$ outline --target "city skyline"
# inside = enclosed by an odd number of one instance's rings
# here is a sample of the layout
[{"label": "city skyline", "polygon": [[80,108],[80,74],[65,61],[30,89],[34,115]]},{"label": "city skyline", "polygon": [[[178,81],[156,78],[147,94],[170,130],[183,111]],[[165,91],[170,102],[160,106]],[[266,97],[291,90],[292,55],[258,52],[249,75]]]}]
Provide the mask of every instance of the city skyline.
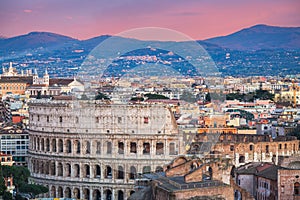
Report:
[{"label": "city skyline", "polygon": [[209,1],[198,1],[194,0],[184,1],[179,0],[173,1],[166,1],[160,2],[143,0],[138,2],[130,0],[109,2],[105,0],[84,2],[76,0],[56,1],[51,1],[47,0],[43,1],[30,0],[22,2],[4,0],[0,4],[0,24],[4,27],[0,33],[1,36],[10,37],[28,33],[34,31],[41,31],[52,32],[72,37],[78,39],[86,39],[105,34],[114,35],[129,29],[144,27],[160,27],[172,29],[183,33],[194,39],[205,39],[218,36],[227,35],[244,28],[259,24],[265,24],[277,26],[291,27],[300,26],[300,15],[297,13],[300,7],[300,3],[292,0],[286,1],[259,1],[243,2],[232,0],[224,2],[219,0],[211,2]]}]

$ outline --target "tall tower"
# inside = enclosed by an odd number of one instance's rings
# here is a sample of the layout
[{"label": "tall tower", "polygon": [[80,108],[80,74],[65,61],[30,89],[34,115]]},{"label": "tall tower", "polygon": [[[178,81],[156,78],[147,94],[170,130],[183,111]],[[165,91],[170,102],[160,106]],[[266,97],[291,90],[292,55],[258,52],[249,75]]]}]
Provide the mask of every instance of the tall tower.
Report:
[{"label": "tall tower", "polygon": [[39,79],[37,71],[37,69],[34,69],[33,82],[34,86],[35,84],[39,84],[39,80],[38,82]]},{"label": "tall tower", "polygon": [[46,68],[45,73],[43,77],[43,84],[47,85],[48,87],[49,83],[49,75],[47,70]]}]

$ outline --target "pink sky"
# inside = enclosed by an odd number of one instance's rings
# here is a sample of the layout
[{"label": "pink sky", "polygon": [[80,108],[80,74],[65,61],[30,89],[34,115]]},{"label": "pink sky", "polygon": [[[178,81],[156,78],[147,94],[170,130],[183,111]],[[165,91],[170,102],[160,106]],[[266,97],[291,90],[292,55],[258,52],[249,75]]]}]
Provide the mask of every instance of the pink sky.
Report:
[{"label": "pink sky", "polygon": [[279,26],[300,26],[300,0],[253,0],[249,1],[239,0],[25,0],[0,0],[0,24],[1,26],[0,35],[8,37],[24,34],[34,31],[47,31],[65,35],[80,39],[85,39],[105,34],[114,35],[132,28],[149,27],[159,27],[173,29],[183,33],[194,39],[204,39],[222,35],[226,35],[244,28],[259,24],[265,24]]}]

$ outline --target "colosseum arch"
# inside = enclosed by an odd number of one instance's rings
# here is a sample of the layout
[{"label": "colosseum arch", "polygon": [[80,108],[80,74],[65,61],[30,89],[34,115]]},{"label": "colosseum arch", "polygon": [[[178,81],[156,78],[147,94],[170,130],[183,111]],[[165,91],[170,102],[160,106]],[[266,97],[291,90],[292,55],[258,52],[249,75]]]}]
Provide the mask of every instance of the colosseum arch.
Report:
[{"label": "colosseum arch", "polygon": [[50,190],[50,197],[56,197],[56,190],[55,186],[52,186]]},{"label": "colosseum arch", "polygon": [[158,172],[163,172],[163,167],[159,166],[157,166],[155,170],[156,174]]},{"label": "colosseum arch", "polygon": [[37,150],[40,151],[40,138],[38,136],[37,141]]},{"label": "colosseum arch", "polygon": [[44,138],[42,138],[41,141],[41,151],[44,151]]},{"label": "colosseum arch", "polygon": [[74,177],[80,177],[80,168],[79,164],[74,164]]},{"label": "colosseum arch", "polygon": [[67,198],[71,198],[71,189],[68,187],[66,187],[64,193],[64,197]]},{"label": "colosseum arch", "polygon": [[67,139],[69,140],[66,140],[66,153],[72,153],[72,147],[71,140]]},{"label": "colosseum arch", "polygon": [[61,162],[60,161],[57,165],[57,176],[63,176],[63,166]]},{"label": "colosseum arch", "polygon": [[164,153],[164,143],[162,142],[157,142],[156,145],[156,155],[163,155]]},{"label": "colosseum arch", "polygon": [[79,140],[75,140],[74,143],[74,147],[76,151],[77,154],[80,154],[81,152],[81,145]]},{"label": "colosseum arch", "polygon": [[113,177],[112,167],[110,165],[106,165],[105,172],[105,178],[110,179],[114,178]]},{"label": "colosseum arch", "polygon": [[71,177],[71,165],[68,163],[66,163],[64,169],[66,178],[67,177]]},{"label": "colosseum arch", "polygon": [[63,153],[63,141],[64,140],[60,139],[58,141],[58,151],[59,153]]},{"label": "colosseum arch", "polygon": [[104,199],[107,200],[111,200],[112,198],[112,191],[110,189],[106,189],[104,192]]},{"label": "colosseum arch", "polygon": [[52,139],[51,145],[52,147],[52,152],[56,152],[56,139]]},{"label": "colosseum arch", "polygon": [[63,189],[60,185],[57,189],[57,197],[62,198],[63,198]]},{"label": "colosseum arch", "polygon": [[81,199],[80,190],[79,188],[74,188],[73,193],[73,197],[79,199]]},{"label": "colosseum arch", "polygon": [[122,166],[118,166],[117,177],[117,179],[124,179],[124,168]]},{"label": "colosseum arch", "polygon": [[49,152],[50,152],[50,145],[49,138],[46,138],[46,142],[45,147],[46,145],[46,151]]},{"label": "colosseum arch", "polygon": [[85,146],[84,144],[85,148],[85,152],[86,154],[90,154],[91,152],[91,145],[89,141],[85,141]]},{"label": "colosseum arch", "polygon": [[89,200],[90,198],[90,190],[88,188],[84,188],[83,191],[84,199],[85,199]]},{"label": "colosseum arch", "polygon": [[90,165],[89,164],[85,164],[84,167],[84,177],[85,177],[89,178],[90,176]]},{"label": "colosseum arch", "polygon": [[118,190],[117,196],[117,200],[124,200],[124,192],[122,190]]},{"label": "colosseum arch", "polygon": [[135,179],[136,177],[137,171],[136,173],[136,168],[133,166],[130,167],[129,179]]},{"label": "colosseum arch", "polygon": [[95,178],[101,178],[101,166],[97,164],[94,166],[94,174]]},{"label": "colosseum arch", "polygon": [[97,189],[96,188],[93,192],[93,200],[101,200],[101,192]]}]

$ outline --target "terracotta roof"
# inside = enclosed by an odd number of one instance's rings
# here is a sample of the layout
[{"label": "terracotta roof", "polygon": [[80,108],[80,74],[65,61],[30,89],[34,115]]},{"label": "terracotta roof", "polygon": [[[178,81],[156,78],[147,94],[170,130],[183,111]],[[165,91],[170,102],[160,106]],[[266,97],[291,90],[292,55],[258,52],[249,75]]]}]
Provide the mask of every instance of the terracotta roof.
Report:
[{"label": "terracotta roof", "polygon": [[56,79],[50,79],[49,81],[49,85],[52,86],[56,84],[56,85],[61,86],[66,86],[75,80],[73,79],[62,78],[58,78]]},{"label": "terracotta roof", "polygon": [[31,76],[27,77],[15,76],[17,77],[12,76],[10,77],[1,77],[0,79],[0,83],[8,83],[6,82],[13,83],[27,83],[32,84],[33,82],[33,80]]}]

